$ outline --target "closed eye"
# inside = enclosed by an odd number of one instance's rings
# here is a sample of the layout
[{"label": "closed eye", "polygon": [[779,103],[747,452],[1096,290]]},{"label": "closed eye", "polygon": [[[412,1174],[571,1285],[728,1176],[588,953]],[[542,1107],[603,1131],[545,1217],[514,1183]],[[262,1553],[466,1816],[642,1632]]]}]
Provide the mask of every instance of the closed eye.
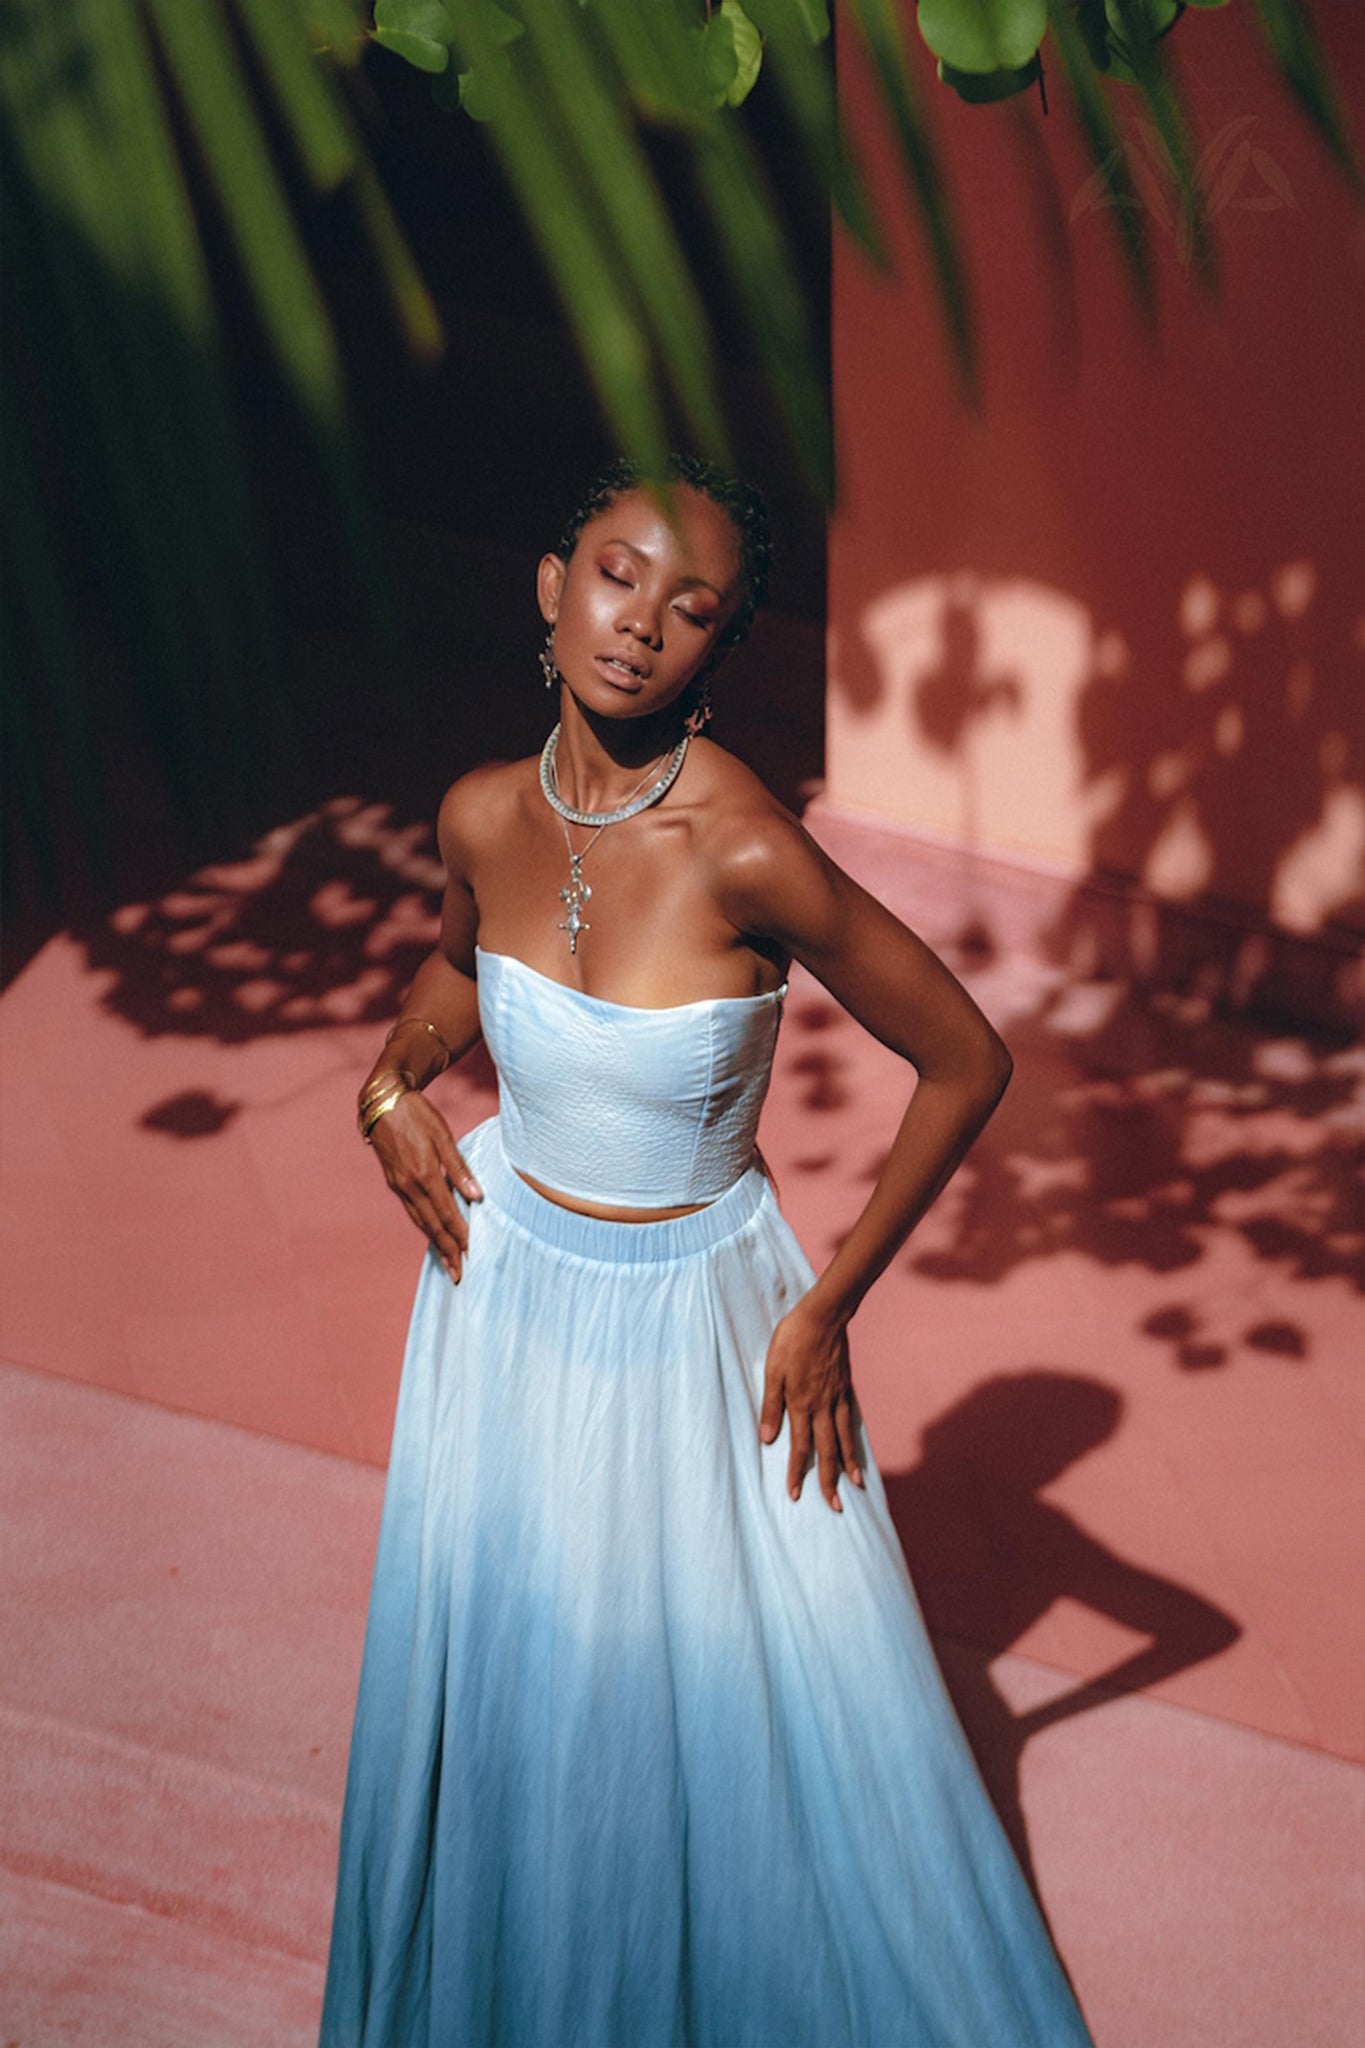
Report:
[{"label": "closed eye", "polygon": [[633,587],[627,579],[616,575],[604,567],[599,571],[605,579],[619,586],[628,588]]}]

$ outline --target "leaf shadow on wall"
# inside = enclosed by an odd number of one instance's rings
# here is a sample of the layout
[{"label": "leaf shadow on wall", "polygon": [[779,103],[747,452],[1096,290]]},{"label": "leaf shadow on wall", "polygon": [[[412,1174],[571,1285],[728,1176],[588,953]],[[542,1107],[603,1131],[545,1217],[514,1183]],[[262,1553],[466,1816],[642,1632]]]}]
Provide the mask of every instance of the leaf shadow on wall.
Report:
[{"label": "leaf shadow on wall", "polygon": [[1272,563],[1260,585],[1244,588],[1171,558],[1158,565],[1174,601],[1169,618],[1152,603],[1157,564],[1144,562],[1145,584],[1111,626],[1080,596],[1027,577],[961,569],[933,573],[865,595],[856,634],[841,635],[832,666],[832,759],[837,787],[957,852],[951,885],[958,936],[978,924],[985,944],[1016,942],[999,917],[1008,895],[974,901],[973,867],[1014,860],[1078,877],[1027,943],[1077,978],[1102,973],[1234,1005],[1350,1020],[1365,1004],[1365,737],[1357,709],[1365,675],[1365,618],[1346,569],[1330,574],[1306,553]]},{"label": "leaf shadow on wall", "polygon": [[[1229,1229],[1254,1256],[1288,1275],[1365,1285],[1365,1067],[1345,1018],[1365,995],[1365,730],[1353,712],[1365,623],[1341,566],[1338,534],[1328,574],[1306,556],[1277,562],[1257,589],[1183,568],[1174,539],[1144,570],[1120,631],[1103,625],[1080,599],[1036,581],[954,569],[869,594],[832,677],[835,786],[867,790],[952,848],[904,856],[905,915],[964,973],[1016,1053],[1016,1076],[1004,1106],[905,1254],[909,1266],[930,1278],[994,1282],[1029,1261],[1076,1251],[1111,1269],[1130,1261],[1177,1282],[1144,1327],[1186,1371],[1221,1366],[1240,1345],[1295,1362],[1312,1354],[1308,1330],[1252,1314],[1232,1341],[1203,1329],[1197,1282],[1210,1231]],[[1082,879],[1056,882],[1051,909],[1037,911],[1001,855],[1011,845],[1024,869],[1049,854]],[[813,1038],[799,1057],[822,1071],[809,1108],[840,1095],[840,1032]],[[1298,998],[1304,1014],[1343,1018],[1341,1025],[1293,1023],[1275,1004]],[[1153,587],[1178,591],[1172,617],[1152,603]],[[1007,969],[1021,953],[1036,964],[1030,977]]]}]

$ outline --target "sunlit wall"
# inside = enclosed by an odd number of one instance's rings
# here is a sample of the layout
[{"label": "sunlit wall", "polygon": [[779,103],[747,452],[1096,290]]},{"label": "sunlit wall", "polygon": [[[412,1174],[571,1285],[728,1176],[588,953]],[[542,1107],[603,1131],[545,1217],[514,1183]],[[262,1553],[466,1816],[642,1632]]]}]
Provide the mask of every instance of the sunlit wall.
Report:
[{"label": "sunlit wall", "polygon": [[[1037,882],[1041,938],[1095,966],[1152,972],[1218,951],[1223,993],[1254,996],[1275,947],[1280,997],[1316,977],[1339,1002],[1361,995],[1357,960],[1365,919],[1365,462],[1360,369],[1365,307],[1365,214],[1278,83],[1243,12],[1187,13],[1168,43],[1190,113],[1223,276],[1219,300],[1201,294],[1158,141],[1144,133],[1137,100],[1119,103],[1134,146],[1160,304],[1155,333],[1144,337],[1116,250],[1114,215],[1099,204],[1059,80],[1045,117],[1035,95],[994,107],[964,107],[924,70],[925,94],[956,197],[982,339],[983,406],[975,416],[957,388],[919,219],[897,201],[886,134],[866,74],[846,47],[841,86],[894,224],[894,275],[882,277],[843,239],[835,250],[834,357],[843,496],[832,530],[827,790],[813,817],[856,863],[861,833],[885,867],[900,836],[908,859],[972,858],[980,876],[1002,865]],[[1365,78],[1365,22],[1342,9],[1318,11],[1342,100],[1360,105]],[[989,890],[979,885],[972,915],[990,924]]]}]

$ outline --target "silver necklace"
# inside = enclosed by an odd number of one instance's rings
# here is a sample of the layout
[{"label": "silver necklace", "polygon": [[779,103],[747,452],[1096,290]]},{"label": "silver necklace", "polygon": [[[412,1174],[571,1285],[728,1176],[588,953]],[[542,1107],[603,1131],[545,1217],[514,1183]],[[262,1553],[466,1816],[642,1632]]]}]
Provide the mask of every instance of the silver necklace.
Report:
[{"label": "silver necklace", "polygon": [[[624,821],[660,800],[680,772],[691,738],[690,733],[684,732],[670,754],[657,782],[641,796],[632,791],[624,805],[612,811],[595,813],[580,811],[568,805],[559,793],[556,775],[556,758],[561,726],[558,722],[546,739],[540,758],[540,779],[542,790],[551,807],[566,821],[580,825],[602,827]],[[652,773],[656,764],[651,763],[642,782]]]},{"label": "silver necklace", "polygon": [[[579,932],[592,929],[582,912],[593,891],[582,878],[582,863],[604,829],[611,824],[620,823],[660,801],[680,773],[691,735],[685,732],[668,757],[662,772],[648,790],[642,788],[658,764],[652,763],[622,806],[606,813],[582,812],[568,805],[558,791],[555,766],[560,724],[556,724],[546,741],[540,757],[540,783],[546,800],[560,817],[570,862],[570,883],[557,892],[566,907],[566,916],[557,927],[567,933],[571,955],[576,953]],[[596,828],[587,845],[579,853],[574,851],[568,828],[570,822]]]}]

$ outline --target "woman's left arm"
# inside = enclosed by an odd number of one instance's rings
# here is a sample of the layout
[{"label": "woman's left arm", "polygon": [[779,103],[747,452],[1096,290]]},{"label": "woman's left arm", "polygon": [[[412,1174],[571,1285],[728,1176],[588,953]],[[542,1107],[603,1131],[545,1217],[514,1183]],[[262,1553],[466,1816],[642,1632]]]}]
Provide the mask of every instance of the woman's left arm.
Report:
[{"label": "woman's left arm", "polygon": [[847,1324],[864,1296],[960,1163],[1002,1096],[1013,1067],[1007,1048],[964,988],[927,945],[831,861],[791,816],[775,810],[735,835],[719,864],[721,908],[740,931],[772,941],[804,965],[867,1030],[914,1065],[918,1080],[872,1193],[852,1228],[812,1288],[777,1326],[769,1350],[759,1435],[768,1443],[777,1436],[784,1408],[791,1420],[788,1490],[797,1498],[813,1447],[822,1493],[836,1511],[840,1468],[862,1485],[855,1451]]}]

